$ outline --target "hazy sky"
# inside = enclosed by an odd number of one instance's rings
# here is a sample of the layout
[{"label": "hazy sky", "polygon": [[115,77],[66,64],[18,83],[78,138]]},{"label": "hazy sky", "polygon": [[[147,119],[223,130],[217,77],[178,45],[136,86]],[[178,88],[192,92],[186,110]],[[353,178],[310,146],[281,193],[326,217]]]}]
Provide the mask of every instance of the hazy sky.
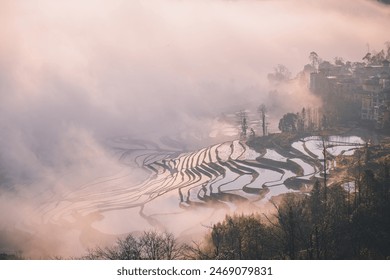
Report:
[{"label": "hazy sky", "polygon": [[[384,42],[389,41],[390,8],[367,0],[257,0],[184,0],[127,1],[111,0],[56,1],[48,0],[25,1],[2,0],[0,4],[0,136],[0,183],[4,188],[14,184],[18,191],[30,191],[25,197],[35,192],[35,187],[46,189],[54,185],[67,185],[70,181],[61,181],[60,176],[75,172],[74,181],[78,175],[90,177],[97,171],[115,163],[102,143],[106,138],[128,133],[146,139],[150,133],[159,135],[207,126],[210,119],[225,111],[250,103],[259,104],[269,97],[266,76],[277,64],[285,64],[294,75],[308,63],[309,53],[314,50],[324,59],[331,60],[337,55],[352,61],[360,61],[367,51],[367,43],[372,49],[381,50]],[[0,209],[10,204],[6,194],[0,192]]]},{"label": "hazy sky", "polygon": [[[278,64],[285,64],[294,75],[307,63],[309,53],[314,50],[324,59],[331,60],[337,55],[352,61],[360,60],[367,50],[367,44],[373,49],[381,50],[384,42],[389,40],[390,9],[373,1],[358,0],[342,1],[331,0],[321,1],[294,0],[284,1],[161,0],[153,1],[88,1],[51,1],[47,0],[21,1],[0,1],[0,115],[2,176],[14,179],[42,176],[42,169],[66,168],[83,160],[85,147],[96,147],[92,154],[101,148],[100,144],[105,138],[125,134],[133,134],[145,139],[151,133],[161,135],[188,129],[207,127],[209,119],[235,106],[239,107],[249,103],[256,104],[269,99],[266,75]],[[290,96],[286,103],[293,99],[299,104],[300,100]]]}]

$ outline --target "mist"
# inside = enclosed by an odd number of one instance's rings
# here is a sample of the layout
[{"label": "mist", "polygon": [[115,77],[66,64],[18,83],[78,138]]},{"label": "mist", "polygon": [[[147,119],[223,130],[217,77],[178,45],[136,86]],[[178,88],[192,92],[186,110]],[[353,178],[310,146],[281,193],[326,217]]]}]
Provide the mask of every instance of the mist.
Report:
[{"label": "mist", "polygon": [[[295,76],[309,61],[309,53],[314,50],[325,60],[333,61],[335,55],[351,61],[360,61],[369,48],[379,50],[389,38],[390,10],[388,6],[365,0],[335,1],[272,0],[266,1],[244,0],[233,1],[213,0],[97,1],[5,1],[0,5],[0,231],[16,230],[34,232],[48,255],[53,245],[45,243],[44,238],[53,228],[41,226],[41,218],[30,213],[42,204],[90,182],[101,176],[107,176],[123,169],[117,154],[109,144],[110,139],[124,135],[138,139],[155,140],[168,135],[181,141],[187,151],[220,140],[207,138],[218,115],[257,106],[262,103],[272,104],[274,118],[288,110],[297,111],[304,105],[319,102],[309,91],[294,84],[292,90],[284,89],[279,97],[271,96],[267,76],[277,64],[284,64]],[[139,182],[145,174],[133,169],[128,175],[128,184]],[[11,250],[18,241],[9,239],[3,234],[2,247]],[[70,253],[72,247],[69,241],[53,253]],[[78,238],[64,233],[55,240]]]}]

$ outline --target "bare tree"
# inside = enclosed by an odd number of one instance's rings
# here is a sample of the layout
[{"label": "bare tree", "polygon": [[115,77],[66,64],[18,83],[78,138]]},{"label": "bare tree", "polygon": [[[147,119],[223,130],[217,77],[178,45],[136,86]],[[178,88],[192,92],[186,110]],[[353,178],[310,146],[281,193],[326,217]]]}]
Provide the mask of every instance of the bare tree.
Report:
[{"label": "bare tree", "polygon": [[267,75],[268,80],[273,83],[279,83],[287,81],[291,78],[291,73],[285,65],[279,64],[274,68],[274,72]]},{"label": "bare tree", "polygon": [[263,104],[261,104],[258,108],[258,113],[260,114],[261,120],[261,124],[262,128],[263,136],[267,135],[267,124],[266,117],[267,109],[265,105]]},{"label": "bare tree", "polygon": [[247,138],[248,122],[247,124],[248,119],[247,114],[245,110],[242,110],[237,113],[236,114],[239,126],[240,126],[240,138],[244,140]]},{"label": "bare tree", "polygon": [[338,57],[338,56],[334,58],[335,65],[337,65],[341,66],[345,65],[344,60],[342,57]]},{"label": "bare tree", "polygon": [[116,243],[113,246],[104,248],[98,247],[89,251],[87,255],[83,259],[97,259],[120,260],[167,260],[180,259],[184,257],[187,246],[178,242],[173,234],[167,232],[147,231],[143,235],[137,238],[130,234],[123,238],[118,239]]}]

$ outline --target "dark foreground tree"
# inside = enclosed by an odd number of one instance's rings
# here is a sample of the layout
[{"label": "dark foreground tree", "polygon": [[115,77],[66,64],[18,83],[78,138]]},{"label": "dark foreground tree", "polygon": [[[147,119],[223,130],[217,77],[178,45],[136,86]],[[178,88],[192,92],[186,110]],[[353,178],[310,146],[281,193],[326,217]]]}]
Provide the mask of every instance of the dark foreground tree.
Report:
[{"label": "dark foreground tree", "polygon": [[201,249],[196,251],[195,258],[222,259],[271,259],[276,255],[279,250],[275,244],[278,244],[272,233],[271,228],[262,223],[259,216],[251,215],[247,216],[243,215],[235,215],[233,216],[226,216],[224,221],[214,225],[211,232],[207,238],[207,246]]},{"label": "dark foreground tree", "polygon": [[298,118],[297,114],[291,113],[287,113],[280,119],[278,127],[282,132],[296,132],[297,130],[297,124]]}]

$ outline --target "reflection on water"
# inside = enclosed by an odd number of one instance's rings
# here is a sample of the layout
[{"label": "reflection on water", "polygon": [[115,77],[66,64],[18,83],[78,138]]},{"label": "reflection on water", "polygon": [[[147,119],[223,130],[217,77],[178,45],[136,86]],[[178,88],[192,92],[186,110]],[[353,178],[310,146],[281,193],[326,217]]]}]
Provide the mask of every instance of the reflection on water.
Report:
[{"label": "reflection on water", "polygon": [[[94,221],[91,226],[102,233],[115,234],[144,230],[153,227],[172,230],[177,235],[205,230],[202,225],[215,223],[227,213],[243,211],[261,211],[261,207],[271,198],[287,192],[299,191],[299,186],[310,184],[314,178],[320,177],[323,155],[323,143],[320,137],[308,137],[292,144],[290,150],[280,151],[269,148],[263,156],[244,143],[236,140],[218,144],[192,152],[180,153],[176,150],[170,149],[164,144],[144,143],[127,138],[115,139],[112,144],[120,154],[119,158],[125,168],[118,173],[95,181],[83,186],[61,198],[43,205],[39,210],[45,223],[63,224],[76,222],[74,217],[85,217],[93,213],[100,213],[99,219]],[[365,143],[358,137],[341,137],[331,136],[324,142],[329,153],[334,156],[351,153]],[[133,170],[143,170],[148,176],[138,184],[132,183],[130,179]]]}]

